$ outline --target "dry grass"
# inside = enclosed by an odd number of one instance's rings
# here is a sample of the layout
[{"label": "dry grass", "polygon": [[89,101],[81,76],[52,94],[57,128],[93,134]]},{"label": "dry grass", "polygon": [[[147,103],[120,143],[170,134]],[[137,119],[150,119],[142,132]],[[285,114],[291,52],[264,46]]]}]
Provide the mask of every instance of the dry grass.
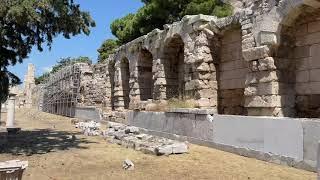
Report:
[{"label": "dry grass", "polygon": [[[47,141],[52,142],[46,145],[52,148],[50,151],[43,154],[38,153],[17,155],[9,152],[0,154],[0,161],[15,159],[28,160],[30,165],[24,175],[24,180],[34,180],[38,179],[45,180],[62,180],[66,179],[75,180],[103,180],[110,179],[151,180],[210,179],[238,179],[243,180],[252,179],[299,179],[303,180],[316,179],[316,174],[314,173],[251,159],[201,146],[191,145],[189,154],[159,157],[148,155],[105,142],[101,137],[85,137],[81,135],[77,135],[77,144],[71,144],[65,149],[59,148],[60,144],[67,144],[61,142],[66,141],[61,132],[76,134],[79,132],[71,126],[70,119],[35,111],[20,110],[17,114],[18,125],[22,127],[24,131],[33,131],[45,129],[57,135],[51,135],[46,138],[37,139],[32,142],[33,146],[26,146],[26,148],[37,148],[37,144],[46,144]],[[135,164],[135,171],[124,171],[122,168],[122,161],[127,158],[131,159]],[[44,142],[36,142],[39,140]]]},{"label": "dry grass", "polygon": [[165,112],[171,109],[182,108],[197,108],[199,107],[197,102],[195,101],[197,100],[189,99],[188,100],[184,99],[173,98],[166,101],[154,101],[151,106],[148,106],[147,111],[158,112]]},{"label": "dry grass", "polygon": [[194,101],[196,100],[192,100],[178,99],[175,98],[168,100],[168,107],[172,109],[175,108],[197,108],[198,106],[196,102]]}]

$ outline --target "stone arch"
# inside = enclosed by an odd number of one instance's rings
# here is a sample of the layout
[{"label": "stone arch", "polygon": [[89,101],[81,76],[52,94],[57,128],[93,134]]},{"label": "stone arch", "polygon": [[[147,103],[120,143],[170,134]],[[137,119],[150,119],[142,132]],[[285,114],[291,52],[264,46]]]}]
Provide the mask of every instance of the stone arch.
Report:
[{"label": "stone arch", "polygon": [[121,59],[120,66],[120,70],[121,86],[123,98],[124,105],[123,103],[125,109],[129,109],[130,99],[130,87],[129,83],[130,77],[129,64],[129,60],[125,57]]},{"label": "stone arch", "polygon": [[224,30],[219,40],[220,45],[219,50],[219,60],[216,65],[217,72],[218,88],[218,114],[241,115],[247,115],[246,109],[244,107],[244,102],[245,98],[244,94],[246,75],[248,71],[247,64],[242,57],[242,37],[241,30],[240,26],[236,26]]},{"label": "stone arch", "polygon": [[256,41],[258,45],[267,45],[273,48],[279,45],[281,40],[282,28],[287,26],[291,26],[295,21],[300,14],[305,12],[305,7],[320,8],[320,2],[316,0],[310,0],[306,1],[298,0],[282,0],[276,4],[278,6],[274,6],[269,12],[264,14],[261,21],[257,21],[255,25],[253,31],[254,36],[255,34]]},{"label": "stone arch", "polygon": [[279,80],[280,84],[279,93],[282,97],[282,108],[286,109],[284,116],[294,116],[304,118],[306,117],[311,118],[320,118],[320,61],[320,19],[320,8],[315,8],[307,6],[301,6],[299,15],[289,23],[281,25],[280,40],[281,40],[279,46],[275,51],[275,62],[279,75]]},{"label": "stone arch", "polygon": [[165,91],[167,100],[168,99],[173,98],[183,98],[184,96],[185,83],[184,76],[184,44],[183,40],[180,35],[174,35],[174,36],[166,41],[164,48],[163,57],[164,61],[163,62],[165,77],[166,84],[165,85],[166,93]]},{"label": "stone arch", "polygon": [[147,101],[148,99],[152,99],[153,95],[153,85],[154,87],[152,70],[153,62],[153,57],[151,53],[151,52],[146,49],[142,49],[139,54],[139,58],[137,63],[138,79],[139,90],[140,98],[141,101]]}]

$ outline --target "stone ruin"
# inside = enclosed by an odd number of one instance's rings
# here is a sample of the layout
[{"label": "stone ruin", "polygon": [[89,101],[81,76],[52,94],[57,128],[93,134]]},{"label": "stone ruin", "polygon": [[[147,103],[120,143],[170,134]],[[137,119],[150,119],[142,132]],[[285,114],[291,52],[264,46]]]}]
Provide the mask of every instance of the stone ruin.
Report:
[{"label": "stone ruin", "polygon": [[[320,117],[320,62],[319,58],[320,46],[320,2],[316,0],[283,0],[279,1],[271,0],[263,1],[235,1],[236,11],[232,16],[223,18],[203,15],[186,16],[179,22],[164,26],[164,30],[155,29],[148,34],[123,45],[103,63],[91,66],[81,64],[87,67],[76,76],[62,70],[51,78],[51,82],[44,87],[45,94],[44,102],[51,102],[51,109],[46,105],[48,112],[62,114],[59,108],[64,107],[93,106],[100,109],[108,120],[119,121],[125,118],[124,112],[128,110],[146,110],[148,105],[155,103],[164,103],[173,98],[187,100],[193,100],[196,108],[212,110],[219,114],[288,117]],[[70,81],[76,81],[76,85],[69,87]],[[57,97],[55,93],[62,94]]]},{"label": "stone ruin", "polygon": [[[181,21],[168,25],[164,25],[163,30],[157,29],[120,47],[102,63],[93,65],[77,64],[65,68],[51,76],[48,83],[36,86],[40,90],[34,91],[34,96],[42,96],[42,109],[46,112],[74,117],[91,114],[91,120],[96,120],[98,116],[93,116],[91,111],[85,109],[96,109],[101,119],[147,129],[148,133],[175,139],[211,146],[242,155],[272,162],[288,164],[290,166],[312,170],[316,167],[316,147],[320,138],[318,120],[299,118],[320,118],[320,0],[246,0],[240,1],[232,0],[232,4],[236,7],[233,15],[225,18],[203,15],[185,16]],[[168,109],[172,99],[191,104],[193,109]],[[295,117],[293,118],[270,118],[272,117]],[[238,115],[236,116],[219,116],[221,115]],[[251,143],[253,139],[258,141]]]},{"label": "stone ruin", "polygon": [[[27,72],[25,75],[23,83],[23,86],[15,86],[10,88],[10,93],[16,95],[16,98],[15,103],[17,108],[22,108],[22,107],[26,108],[30,108],[34,106],[38,106],[40,104],[34,100],[34,97],[39,97],[41,96],[37,95],[33,92],[31,92],[35,89],[40,88],[35,86],[35,67],[34,65],[30,63],[27,68]],[[3,104],[2,104],[4,112],[6,110],[7,102]]]}]

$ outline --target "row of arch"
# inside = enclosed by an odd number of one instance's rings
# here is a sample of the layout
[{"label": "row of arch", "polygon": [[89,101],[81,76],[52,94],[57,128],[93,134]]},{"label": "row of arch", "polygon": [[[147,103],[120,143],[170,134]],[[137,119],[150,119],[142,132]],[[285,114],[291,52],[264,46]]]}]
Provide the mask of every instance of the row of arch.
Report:
[{"label": "row of arch", "polygon": [[[271,56],[275,61],[276,71],[279,79],[276,81],[280,87],[274,87],[275,91],[273,95],[278,95],[282,96],[282,103],[281,108],[288,109],[282,115],[287,116],[310,117],[320,117],[320,77],[320,61],[318,52],[320,52],[320,32],[319,9],[315,8],[307,8],[301,5],[302,13],[292,23],[288,24],[280,23],[278,29],[281,29],[278,35],[279,46],[275,46]],[[246,76],[251,71],[248,63],[243,60],[242,55],[242,33],[240,27],[236,29],[226,31],[223,36],[218,40],[221,44],[219,48],[218,59],[215,64],[217,70],[213,77],[218,83],[217,95],[218,109],[221,114],[248,115],[245,105],[246,96],[244,95]],[[161,62],[164,68],[164,77],[166,80],[166,85],[165,93],[167,99],[181,97],[185,97],[185,76],[186,72],[185,57],[185,44],[180,36],[174,36],[164,48],[163,54]],[[139,59],[137,62],[137,81],[139,85],[140,101],[146,101],[150,99],[155,99],[154,74],[156,74],[154,67],[154,58],[148,50],[142,49],[139,54]],[[130,64],[128,58],[123,58],[120,65],[121,73],[124,107],[129,109],[130,99]]]},{"label": "row of arch", "polygon": [[[137,77],[139,100],[142,101],[147,101],[151,99],[157,99],[155,92],[155,88],[154,83],[157,78],[165,78],[165,98],[166,100],[174,98],[185,98],[187,93],[185,87],[185,79],[187,75],[186,68],[190,68],[185,64],[185,45],[182,38],[178,35],[176,35],[165,45],[162,55],[161,66],[163,66],[163,72],[156,72],[154,62],[154,58],[151,52],[146,49],[141,49],[138,56],[135,67],[137,71]],[[219,111],[223,114],[246,114],[243,105],[244,77],[245,71],[242,71],[247,67],[241,57],[241,32],[239,27],[235,30],[231,30],[225,33],[225,36],[220,39],[222,45],[221,52],[219,52],[221,61],[220,65],[216,64],[216,68],[219,72],[212,72],[211,79],[219,82],[219,100]],[[119,67],[120,71],[121,87],[121,95],[118,99],[123,100],[123,105],[125,109],[129,109],[131,99],[132,87],[132,82],[130,82],[130,77],[132,80],[132,72],[130,73],[130,60],[125,57],[121,59]],[[240,70],[240,74],[231,74],[236,70]],[[198,75],[193,77],[194,79],[199,78]],[[114,80],[114,75],[109,77]],[[236,64],[242,66],[237,68]],[[225,50],[230,48],[230,52]]]},{"label": "row of arch", "polygon": [[[177,98],[183,97],[184,89],[184,44],[180,36],[175,36],[167,45],[164,52],[164,77],[162,77],[166,79],[166,99]],[[138,56],[137,65],[136,63],[137,78],[136,80],[138,84],[139,90],[139,96],[141,101],[147,101],[154,98],[154,94],[153,61],[154,59],[152,54],[149,50],[145,49],[141,49]],[[122,58],[120,63],[121,85],[123,96],[124,105],[125,109],[129,109],[130,99],[130,62],[127,57]]]}]

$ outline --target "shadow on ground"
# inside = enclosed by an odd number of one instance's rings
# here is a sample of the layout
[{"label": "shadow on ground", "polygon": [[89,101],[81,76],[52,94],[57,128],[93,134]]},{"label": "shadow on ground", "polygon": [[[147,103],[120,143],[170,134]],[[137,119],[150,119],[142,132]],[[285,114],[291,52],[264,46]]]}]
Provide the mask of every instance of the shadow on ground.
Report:
[{"label": "shadow on ground", "polygon": [[16,135],[8,137],[8,143],[5,145],[0,147],[0,153],[5,153],[15,155],[24,155],[31,156],[35,154],[46,154],[52,152],[67,150],[74,148],[81,149],[86,149],[88,148],[82,145],[87,144],[94,143],[96,142],[88,141],[87,139],[78,137],[81,133],[72,133],[64,131],[57,131],[50,129],[38,129],[31,131],[21,131]]}]

